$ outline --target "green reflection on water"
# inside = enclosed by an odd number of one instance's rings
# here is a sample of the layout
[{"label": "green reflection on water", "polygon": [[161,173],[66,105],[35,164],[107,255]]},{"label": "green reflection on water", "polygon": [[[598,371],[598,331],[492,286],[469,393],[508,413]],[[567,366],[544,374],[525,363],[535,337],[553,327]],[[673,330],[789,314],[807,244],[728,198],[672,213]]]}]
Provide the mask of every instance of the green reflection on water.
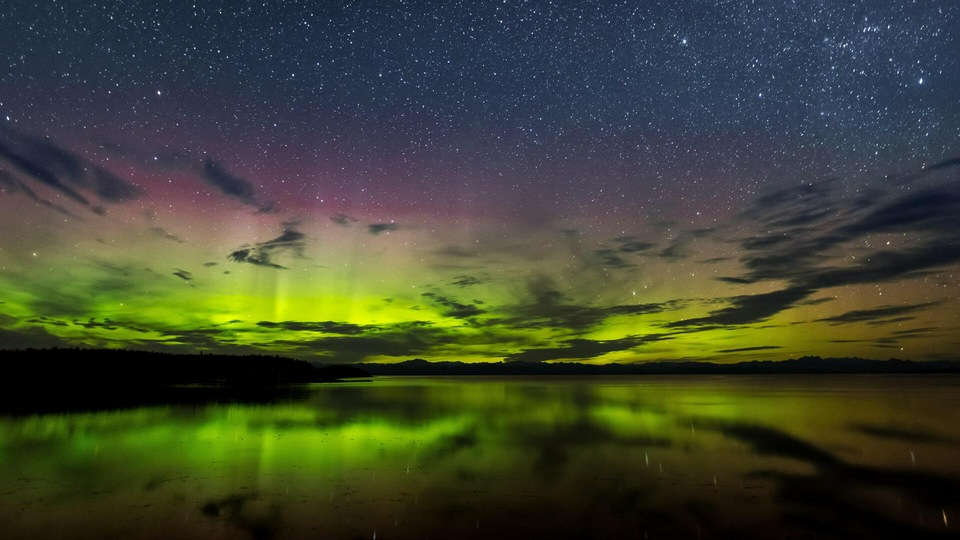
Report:
[{"label": "green reflection on water", "polygon": [[306,399],[265,405],[223,404],[0,418],[0,517],[7,538],[70,537],[298,538],[303,537],[419,538],[428,537],[643,537],[841,537],[855,535],[951,534],[958,523],[960,425],[957,421],[960,387],[956,378],[822,377],[424,379],[384,378],[371,383],[316,386]]}]

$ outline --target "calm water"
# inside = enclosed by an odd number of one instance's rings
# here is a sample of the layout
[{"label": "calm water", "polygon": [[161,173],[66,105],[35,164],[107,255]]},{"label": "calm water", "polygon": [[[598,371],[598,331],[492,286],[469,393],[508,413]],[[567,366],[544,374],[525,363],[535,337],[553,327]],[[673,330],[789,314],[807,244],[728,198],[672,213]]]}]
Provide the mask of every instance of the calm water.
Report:
[{"label": "calm water", "polygon": [[792,377],[739,377],[543,378],[380,378],[373,382],[314,386],[308,395],[271,404],[222,404],[148,407],[130,410],[0,418],[0,537],[5,538],[685,538],[877,538],[956,537],[960,528],[960,379],[953,377],[830,376]]}]

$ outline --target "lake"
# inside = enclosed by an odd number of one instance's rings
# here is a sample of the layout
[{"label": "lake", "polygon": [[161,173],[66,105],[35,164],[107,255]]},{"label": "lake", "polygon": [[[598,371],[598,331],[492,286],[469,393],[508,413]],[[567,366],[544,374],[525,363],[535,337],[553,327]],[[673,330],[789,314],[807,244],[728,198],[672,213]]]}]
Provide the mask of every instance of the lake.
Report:
[{"label": "lake", "polygon": [[956,376],[819,376],[642,377],[378,378],[371,382],[320,384],[265,402],[168,405],[93,412],[0,416],[0,538],[256,538],[440,538],[878,538],[957,537],[960,530],[960,379]]}]

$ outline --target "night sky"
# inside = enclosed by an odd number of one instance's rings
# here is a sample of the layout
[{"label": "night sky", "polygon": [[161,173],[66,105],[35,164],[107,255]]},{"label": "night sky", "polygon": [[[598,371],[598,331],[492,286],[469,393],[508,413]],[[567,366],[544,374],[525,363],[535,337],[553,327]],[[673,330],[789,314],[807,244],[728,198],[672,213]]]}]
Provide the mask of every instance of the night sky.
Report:
[{"label": "night sky", "polygon": [[945,1],[820,1],[608,2],[546,1],[158,2],[42,0],[4,6],[0,21],[0,348],[83,346],[181,352],[268,353],[326,362],[426,360],[631,362],[666,359],[773,360],[808,355],[924,359],[958,357],[960,336],[960,3]]}]

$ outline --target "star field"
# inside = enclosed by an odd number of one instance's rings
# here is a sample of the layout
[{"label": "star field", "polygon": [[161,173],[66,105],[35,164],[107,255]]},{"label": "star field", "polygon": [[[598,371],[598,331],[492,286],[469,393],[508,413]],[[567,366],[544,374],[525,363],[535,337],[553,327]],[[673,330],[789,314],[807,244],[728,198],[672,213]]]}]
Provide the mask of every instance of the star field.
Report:
[{"label": "star field", "polygon": [[72,345],[278,353],[321,359],[506,359],[612,361],[733,356],[776,358],[807,354],[927,358],[955,355],[958,181],[960,142],[960,8],[948,2],[428,2],[171,2],[150,3],[51,1],[16,6],[0,14],[0,222],[8,233],[0,241],[0,346]]}]

